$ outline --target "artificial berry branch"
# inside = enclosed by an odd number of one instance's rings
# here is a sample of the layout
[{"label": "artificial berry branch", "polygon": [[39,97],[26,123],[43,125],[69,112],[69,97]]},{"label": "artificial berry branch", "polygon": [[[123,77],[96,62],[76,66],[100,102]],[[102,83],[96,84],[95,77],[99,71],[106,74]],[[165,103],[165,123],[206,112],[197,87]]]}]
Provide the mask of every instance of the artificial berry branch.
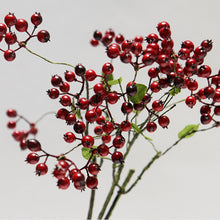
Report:
[{"label": "artificial berry branch", "polygon": [[[105,160],[112,160],[112,184],[99,214],[98,218],[102,219],[117,187],[118,191],[104,218],[108,220],[121,196],[131,191],[137,184],[146,171],[152,166],[155,161],[166,154],[183,139],[201,131],[205,131],[219,126],[220,103],[220,72],[213,74],[210,66],[204,64],[205,57],[212,48],[212,41],[204,40],[196,48],[191,40],[185,40],[176,54],[174,50],[174,42],[171,36],[171,31],[169,23],[164,21],[157,25],[158,34],[150,33],[145,37],[137,36],[132,39],[125,39],[122,34],[116,35],[112,29],[108,29],[104,34],[96,29],[90,42],[92,46],[102,45],[105,49],[109,61],[103,64],[98,75],[94,69],[88,69],[81,63],[74,65],[62,62],[54,62],[28,49],[27,44],[31,39],[36,38],[43,43],[49,42],[50,37],[49,32],[44,30],[34,33],[42,21],[41,13],[34,13],[31,17],[31,21],[34,26],[32,31],[28,31],[28,22],[23,19],[18,19],[11,13],[5,16],[4,23],[0,23],[0,40],[4,39],[7,45],[7,50],[0,48],[6,60],[12,62],[15,58],[15,53],[23,47],[30,53],[44,60],[49,63],[68,66],[72,70],[66,70],[62,76],[56,74],[51,77],[51,88],[46,92],[51,100],[59,100],[61,107],[55,113],[57,119],[64,121],[69,129],[63,136],[64,141],[70,144],[70,150],[58,155],[51,154],[46,151],[37,138],[36,123],[50,113],[44,114],[37,122],[32,123],[13,109],[7,110],[7,117],[18,119],[8,121],[8,128],[15,129],[20,119],[24,120],[29,126],[27,131],[14,130],[12,135],[20,144],[21,149],[27,149],[31,151],[26,158],[26,162],[35,166],[35,173],[39,176],[46,175],[49,169],[47,163],[49,158],[55,159],[56,163],[52,173],[57,182],[58,189],[67,190],[72,184],[75,189],[83,191],[87,188],[92,189],[91,194],[88,214],[87,218],[91,220],[95,201],[95,192],[97,188],[100,169]],[[153,140],[147,136],[159,129],[168,128],[170,123],[169,112],[174,110],[177,104],[185,102],[186,106],[192,108],[197,104],[201,104],[200,111],[200,121],[202,125],[213,124],[210,128],[198,129],[200,124],[186,126],[178,135],[179,139],[162,153],[154,144]],[[127,190],[126,188],[136,170],[130,169],[124,181],[120,184],[123,170],[126,165],[126,161],[131,149],[141,135],[153,147],[155,154]],[[116,66],[112,60],[118,59],[124,64],[131,66],[133,73],[128,81],[122,83],[122,77],[115,79],[114,75]],[[70,154],[80,149],[86,161],[83,165],[76,164],[74,160],[70,158]],[[16,35],[13,31],[13,27],[17,31],[27,33],[27,38],[19,42]],[[185,99],[171,103],[176,96],[186,90],[188,93]],[[205,87],[200,84],[203,78],[206,83]],[[18,46],[12,51],[12,44]],[[115,111],[111,110],[115,107]]]}]

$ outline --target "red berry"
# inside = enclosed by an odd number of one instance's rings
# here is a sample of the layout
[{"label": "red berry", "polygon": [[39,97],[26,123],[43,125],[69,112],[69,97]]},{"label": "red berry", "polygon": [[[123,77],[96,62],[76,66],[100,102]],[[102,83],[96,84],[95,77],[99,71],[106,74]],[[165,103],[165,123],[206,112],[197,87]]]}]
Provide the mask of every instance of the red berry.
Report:
[{"label": "red berry", "polygon": [[215,93],[213,97],[213,102],[220,102],[220,88],[216,88],[215,91]]},{"label": "red berry", "polygon": [[11,121],[8,122],[7,125],[8,128],[13,129],[16,127],[16,122],[11,120]]},{"label": "red berry", "polygon": [[215,94],[215,91],[213,87],[209,86],[208,86],[204,88],[203,94],[204,94],[206,98],[210,99],[211,97],[212,99]]},{"label": "red berry", "polygon": [[26,20],[22,19],[17,19],[17,21],[15,25],[16,30],[20,32],[26,32],[28,28],[28,22]]},{"label": "red berry", "polygon": [[157,28],[158,32],[161,28],[167,27],[165,28],[170,28],[170,26],[168,22],[164,21],[163,21],[159,23],[158,23]]},{"label": "red berry", "polygon": [[190,108],[194,108],[193,107],[196,103],[196,98],[193,96],[188,96],[185,100],[186,105],[190,107]]},{"label": "red berry", "polygon": [[203,65],[199,67],[197,75],[200,77],[207,78],[211,75],[211,68],[207,65]]},{"label": "red berry", "polygon": [[35,12],[31,17],[31,22],[36,26],[40,25],[42,22],[42,17],[40,13]]},{"label": "red berry", "polygon": [[99,116],[98,118],[97,116],[96,123],[100,125],[104,125],[105,123],[105,117],[103,116]]},{"label": "red berry", "polygon": [[94,38],[93,37],[90,41],[91,45],[95,47],[99,45],[99,41]]},{"label": "red berry", "polygon": [[40,42],[45,43],[49,41],[50,40],[50,36],[49,32],[45,30],[42,30],[37,33],[37,37]]},{"label": "red berry", "polygon": [[130,130],[132,126],[130,122],[128,121],[122,121],[120,125],[122,131],[129,131]]},{"label": "red berry", "polygon": [[13,61],[16,57],[16,55],[14,51],[10,49],[9,49],[5,51],[4,54],[4,58],[8,61]]},{"label": "red berry", "polygon": [[86,126],[85,126],[84,122],[80,121],[78,121],[74,124],[74,128],[73,126],[75,132],[79,134],[82,134],[85,130]]},{"label": "red berry", "polygon": [[111,158],[113,162],[113,163],[118,164],[122,164],[124,162],[124,158],[122,153],[118,151],[117,151],[113,153],[111,157]]},{"label": "red berry", "polygon": [[102,83],[98,83],[94,85],[93,89],[95,93],[104,94],[105,90],[105,89]]},{"label": "red berry", "polygon": [[87,148],[91,148],[93,146],[94,142],[94,138],[93,137],[89,135],[86,135],[82,137],[82,141],[81,141],[83,146]]},{"label": "red berry", "polygon": [[205,40],[201,42],[201,45],[207,53],[208,52],[212,49],[212,40]]},{"label": "red berry", "polygon": [[134,97],[137,93],[137,87],[134,82],[133,84],[132,82],[132,84],[126,87],[126,92],[128,96]]},{"label": "red berry", "polygon": [[69,82],[71,82],[75,80],[75,73],[71,71],[67,71],[63,74],[65,74],[65,80]]},{"label": "red berry", "polygon": [[72,101],[70,97],[71,96],[66,95],[63,95],[62,97],[61,95],[60,102],[63,106],[70,106]]},{"label": "red berry", "polygon": [[111,135],[103,135],[102,138],[102,142],[105,143],[109,143],[111,140]]},{"label": "red berry", "polygon": [[41,176],[41,175],[45,175],[48,171],[48,167],[47,166],[45,163],[39,163],[38,165],[37,163],[36,170],[36,175]]},{"label": "red berry", "polygon": [[10,13],[6,15],[4,19],[5,24],[9,27],[10,27],[16,24],[17,20],[14,14],[12,13]]},{"label": "red berry", "polygon": [[13,131],[12,135],[15,140],[17,141],[21,141],[23,138],[23,133],[21,131],[17,130]]},{"label": "red berry", "polygon": [[109,45],[107,48],[107,56],[112,59],[117,58],[119,56],[120,50],[120,46],[119,45],[114,43],[114,44]]},{"label": "red berry", "polygon": [[68,143],[73,143],[71,142],[75,141],[75,135],[71,132],[66,132],[64,135],[64,140]]},{"label": "red berry", "polygon": [[157,126],[155,122],[148,122],[146,126],[147,131],[150,132],[154,132],[157,128]]},{"label": "red berry", "polygon": [[17,115],[17,114],[16,110],[12,109],[8,109],[6,113],[8,117],[16,117]]},{"label": "red berry", "polygon": [[96,126],[94,129],[94,133],[97,135],[102,135],[103,131],[102,126]]},{"label": "red berry", "polygon": [[113,65],[110,63],[105,63],[102,68],[102,72],[107,75],[112,74],[112,73],[114,69]]},{"label": "red berry", "polygon": [[55,99],[59,97],[59,90],[55,88],[53,88],[49,90],[48,89],[47,93],[51,99]]},{"label": "red berry", "polygon": [[65,118],[67,125],[73,125],[76,121],[76,115],[74,114],[68,114]]},{"label": "red berry", "polygon": [[70,182],[69,178],[65,177],[61,177],[63,178],[58,179],[57,184],[58,188],[61,189],[65,190],[66,189],[70,186]]},{"label": "red berry", "polygon": [[132,60],[132,56],[130,52],[128,52],[122,51],[120,54],[120,60],[124,63],[130,63]]},{"label": "red berry", "polygon": [[118,149],[123,147],[125,143],[125,138],[123,136],[120,135],[116,136],[113,140],[113,146]]},{"label": "red berry", "polygon": [[103,101],[102,96],[100,93],[98,93],[92,96],[91,97],[89,101],[91,106],[97,107],[97,106],[101,105]]},{"label": "red berry", "polygon": [[190,52],[192,52],[194,48],[194,46],[193,42],[189,40],[185,40],[183,43],[182,41],[181,48],[185,48],[189,49]]},{"label": "red berry", "polygon": [[212,120],[212,118],[210,114],[206,113],[205,113],[201,115],[200,120],[202,124],[209,124]]},{"label": "red berry", "polygon": [[97,175],[98,174],[100,170],[100,166],[96,163],[91,163],[88,167],[88,169],[89,173],[93,175]]},{"label": "red berry", "polygon": [[69,92],[70,88],[70,87],[69,83],[65,82],[63,82],[62,85],[59,86],[60,91],[65,93]]},{"label": "red berry", "polygon": [[95,190],[93,189],[97,189],[98,181],[98,179],[94,176],[88,176],[86,180],[86,186],[89,188]]},{"label": "red berry", "polygon": [[124,40],[124,36],[121,34],[119,34],[115,36],[115,39],[116,43],[121,44]]},{"label": "red berry", "polygon": [[142,44],[139,42],[134,42],[131,44],[131,48],[130,49],[133,54],[137,56],[138,55],[142,52]]},{"label": "red berry", "polygon": [[194,56],[198,59],[200,60],[204,58],[205,57],[207,52],[206,51],[204,48],[205,47],[199,46],[195,48],[194,51]]},{"label": "red berry", "polygon": [[203,105],[202,107],[201,105],[200,112],[202,114],[206,113],[210,114],[211,110],[211,108],[207,105]]},{"label": "red berry", "polygon": [[170,121],[168,117],[164,115],[163,115],[159,117],[158,122],[161,127],[166,128],[167,128],[168,124],[169,126]]},{"label": "red berry", "polygon": [[89,100],[85,98],[80,98],[77,103],[77,105],[78,105],[80,109],[84,110],[88,108],[89,106]]},{"label": "red berry", "polygon": [[7,28],[5,24],[1,23],[0,24],[0,36],[2,36],[6,34],[7,30]]},{"label": "red berry", "polygon": [[157,43],[159,39],[158,35],[154,33],[149,34],[146,38],[146,41],[149,43]]},{"label": "red berry", "polygon": [[62,85],[63,83],[63,82],[62,78],[58,75],[53,75],[51,79],[51,83],[54,87],[58,87]]},{"label": "red berry", "polygon": [[29,155],[28,153],[26,160],[25,161],[30,164],[34,164],[38,163],[38,162],[40,158],[38,154],[34,153],[30,153]]},{"label": "red berry", "polygon": [[154,78],[158,77],[159,71],[160,71],[159,68],[153,67],[151,67],[148,71],[148,75],[150,78]]},{"label": "red berry", "polygon": [[191,91],[193,91],[197,90],[198,86],[198,82],[195,80],[188,80],[186,84],[188,89]]},{"label": "red berry", "polygon": [[170,38],[171,34],[171,32],[170,28],[166,27],[161,27],[159,30],[159,35],[163,38]]},{"label": "red berry", "polygon": [[17,41],[17,37],[15,33],[9,32],[5,34],[5,42],[9,45],[15,44]]},{"label": "red berry", "polygon": [[108,92],[107,99],[108,103],[113,104],[117,103],[118,99],[119,99],[118,95],[114,92],[110,92],[109,94]]},{"label": "red berry", "polygon": [[190,50],[186,48],[181,48],[178,53],[178,58],[182,59],[180,60],[185,60],[189,58],[190,54]]},{"label": "red berry", "polygon": [[114,128],[113,124],[109,121],[105,122],[105,123],[102,128],[103,128],[103,130],[106,134],[110,134],[114,129]]},{"label": "red berry", "polygon": [[103,39],[102,38],[102,33],[100,31],[96,30],[93,34],[94,39],[99,40]]},{"label": "red berry", "polygon": [[56,117],[60,119],[65,120],[67,116],[69,113],[69,111],[67,109],[63,108],[62,108],[58,110],[56,114]]},{"label": "red berry", "polygon": [[95,122],[97,118],[97,114],[95,110],[91,109],[92,110],[88,110],[85,115],[86,120],[91,123]]},{"label": "red berry", "polygon": [[95,79],[97,76],[95,71],[91,69],[90,69],[86,71],[85,76],[85,77],[87,81],[91,81],[95,80]]},{"label": "red berry", "polygon": [[109,153],[109,149],[107,145],[103,144],[102,144],[98,146],[97,151],[100,156],[107,156]]},{"label": "red berry", "polygon": [[30,139],[26,140],[26,145],[28,149],[34,152],[40,151],[41,149],[41,145],[39,141],[35,139]]},{"label": "red berry", "polygon": [[214,114],[219,116],[220,114],[220,106],[215,106],[214,110]]},{"label": "red berry", "polygon": [[75,67],[75,71],[76,75],[81,76],[81,77],[85,75],[86,71],[86,68],[81,64],[77,64]]},{"label": "red berry", "polygon": [[130,114],[133,110],[133,105],[129,102],[124,102],[121,107],[121,109],[122,113],[126,114]]},{"label": "red berry", "polygon": [[155,100],[154,102],[153,100],[152,106],[153,110],[158,111],[162,111],[164,106],[163,102],[160,100]]}]

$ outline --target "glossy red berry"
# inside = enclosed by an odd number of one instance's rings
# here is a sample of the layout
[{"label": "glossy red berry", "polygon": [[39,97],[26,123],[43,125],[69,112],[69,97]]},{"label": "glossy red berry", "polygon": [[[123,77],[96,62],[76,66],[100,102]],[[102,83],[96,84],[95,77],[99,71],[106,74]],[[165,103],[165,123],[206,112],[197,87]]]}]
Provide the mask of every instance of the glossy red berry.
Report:
[{"label": "glossy red berry", "polygon": [[123,136],[119,135],[117,135],[113,140],[113,146],[118,149],[123,147],[125,143],[125,138]]},{"label": "glossy red berry", "polygon": [[28,22],[24,19],[17,19],[17,21],[15,25],[16,30],[20,32],[26,32],[28,28]]},{"label": "glossy red berry", "polygon": [[213,87],[209,86],[208,86],[204,88],[203,94],[204,94],[206,98],[210,99],[211,97],[212,99],[215,94],[215,89]]},{"label": "glossy red berry", "polygon": [[220,106],[215,106],[214,110],[214,114],[219,116],[220,114]]},{"label": "glossy red berry", "polygon": [[201,42],[201,45],[207,53],[208,52],[212,49],[212,40],[205,40]]},{"label": "glossy red berry", "polygon": [[17,41],[17,37],[15,33],[9,32],[5,34],[5,41],[8,45],[12,45],[16,43]]},{"label": "glossy red berry", "polygon": [[67,143],[71,143],[75,141],[76,137],[75,137],[74,133],[70,132],[66,132],[64,135],[64,139]]},{"label": "glossy red berry", "polygon": [[38,163],[40,158],[38,154],[36,153],[31,153],[29,154],[28,154],[25,161],[30,164],[34,164]]},{"label": "glossy red berry", "polygon": [[10,49],[9,49],[5,51],[4,54],[4,58],[8,61],[13,61],[16,57],[16,55],[14,51]]},{"label": "glossy red berry", "polygon": [[74,128],[73,126],[75,132],[79,134],[81,134],[85,131],[86,127],[84,123],[85,122],[79,121],[78,121],[74,124]]},{"label": "glossy red berry", "polygon": [[114,68],[112,64],[110,63],[105,63],[102,68],[102,72],[107,75],[112,74],[112,73],[114,70]]},{"label": "glossy red berry", "polygon": [[113,153],[111,157],[113,163],[118,164],[122,164],[124,161],[124,157],[122,153],[118,151],[117,151]]},{"label": "glossy red berry", "polygon": [[94,133],[97,135],[102,135],[103,131],[102,126],[96,126],[94,129]]},{"label": "glossy red berry", "polygon": [[187,48],[191,53],[193,51],[194,47],[194,46],[193,42],[189,40],[185,40],[183,43],[182,41],[181,48]]},{"label": "glossy red berry", "polygon": [[58,75],[53,75],[51,78],[51,83],[54,87],[58,87],[62,85],[63,83],[63,82],[62,78]]},{"label": "glossy red berry", "polygon": [[68,177],[63,177],[59,179],[58,178],[57,185],[59,189],[61,189],[65,190],[65,189],[69,188],[70,184],[70,181]]},{"label": "glossy red berry", "polygon": [[178,58],[182,59],[180,60],[185,60],[189,58],[190,56],[190,50],[186,48],[181,48],[178,53]]},{"label": "glossy red berry", "polygon": [[75,80],[75,73],[71,71],[66,71],[64,74],[65,79],[67,82],[71,82]]},{"label": "glossy red berry", "polygon": [[98,146],[97,151],[100,156],[107,156],[109,153],[109,149],[107,145],[103,144],[102,144]]},{"label": "glossy red berry", "polygon": [[117,58],[119,56],[120,50],[120,46],[117,44],[112,44],[108,46],[107,49],[107,56],[112,59]]},{"label": "glossy red berry", "polygon": [[130,49],[133,54],[137,56],[138,55],[142,52],[142,44],[139,42],[134,42],[131,44],[131,48]]},{"label": "glossy red berry", "polygon": [[94,176],[88,176],[86,180],[86,186],[89,188],[95,190],[93,189],[97,189],[98,181],[98,179]]},{"label": "glossy red berry", "polygon": [[86,98],[80,98],[77,103],[77,105],[78,105],[80,109],[84,110],[88,108],[89,106],[89,100]]},{"label": "glossy red berry", "polygon": [[124,36],[121,34],[119,34],[115,36],[115,39],[116,43],[121,44],[124,40]]},{"label": "glossy red berry", "polygon": [[150,78],[154,78],[158,77],[159,72],[160,72],[159,68],[153,67],[151,67],[148,71],[148,75]]},{"label": "glossy red berry", "polygon": [[160,100],[155,100],[154,102],[153,100],[152,106],[153,110],[158,111],[162,111],[164,106],[163,102]]},{"label": "glossy red berry", "polygon": [[109,143],[111,140],[111,135],[103,135],[102,138],[102,142],[105,143]]},{"label": "glossy red berry", "polygon": [[122,131],[129,131],[130,130],[132,126],[130,122],[128,121],[122,121],[120,125]]},{"label": "glossy red berry", "polygon": [[196,104],[196,100],[195,96],[188,96],[185,100],[186,105],[190,107],[190,108],[194,108],[192,107]]},{"label": "glossy red berry", "polygon": [[11,121],[8,122],[7,125],[8,128],[13,129],[16,127],[16,122],[11,120]]},{"label": "glossy red berry", "polygon": [[5,24],[1,23],[0,24],[0,36],[2,36],[6,34],[7,30],[7,28]]},{"label": "glossy red berry", "polygon": [[65,118],[67,125],[73,125],[76,121],[76,115],[71,113],[72,114],[68,114]]},{"label": "glossy red berry", "polygon": [[119,99],[118,95],[114,92],[110,92],[109,94],[108,92],[107,99],[108,103],[113,104],[117,103],[118,99]]},{"label": "glossy red berry", "polygon": [[159,39],[158,35],[154,33],[149,34],[146,38],[145,38],[148,43],[157,43]]},{"label": "glossy red berry", "polygon": [[91,163],[88,167],[88,169],[89,173],[93,175],[97,175],[98,174],[100,170],[100,166],[96,163]]},{"label": "glossy red berry", "polygon": [[137,93],[137,87],[134,82],[133,84],[132,82],[132,84],[126,87],[126,91],[127,95],[132,97],[136,95]]},{"label": "glossy red berry", "polygon": [[17,20],[14,14],[12,13],[10,13],[6,15],[4,19],[5,24],[9,27],[10,27],[16,24]]},{"label": "glossy red berry", "polygon": [[35,139],[30,139],[26,140],[26,145],[28,149],[34,152],[40,151],[41,149],[41,145],[39,141]]},{"label": "glossy red berry", "polygon": [[212,72],[210,67],[207,65],[203,65],[199,67],[197,75],[200,77],[207,78],[211,75],[211,71]]},{"label": "glossy red berry", "polygon": [[94,70],[90,69],[86,71],[85,76],[85,77],[87,81],[91,81],[95,80],[95,79],[97,76],[96,72]]},{"label": "glossy red berry", "polygon": [[103,130],[106,134],[110,134],[114,129],[114,128],[113,124],[109,121],[105,122],[105,123],[102,128],[103,128]]},{"label": "glossy red berry", "polygon": [[50,40],[50,36],[49,32],[45,30],[42,30],[37,33],[37,37],[40,42],[45,43],[49,41]]},{"label": "glossy red berry", "polygon": [[195,48],[194,51],[194,56],[198,59],[200,60],[204,58],[205,57],[207,52],[206,51],[204,48],[205,47],[199,46]]},{"label": "glossy red berry", "polygon": [[81,76],[81,77],[85,75],[86,71],[86,68],[81,64],[77,64],[75,67],[75,71],[76,75]]},{"label": "glossy red berry", "polygon": [[159,117],[158,122],[161,127],[166,128],[167,128],[168,124],[169,126],[170,121],[168,117],[164,115],[163,115]]},{"label": "glossy red berry", "polygon": [[67,109],[63,108],[62,108],[58,110],[56,114],[56,117],[60,119],[65,120],[67,116],[69,113],[69,111]]},{"label": "glossy red berry", "polygon": [[46,164],[44,163],[39,163],[38,165],[37,163],[36,170],[36,175],[40,176],[44,175],[48,172],[48,168]]},{"label": "glossy red berry", "polygon": [[99,45],[99,41],[94,38],[93,37],[90,41],[90,44],[95,47]]},{"label": "glossy red berry", "polygon": [[205,113],[201,115],[200,120],[202,124],[209,124],[212,120],[212,118],[210,114],[206,113]]},{"label": "glossy red berry", "polygon": [[102,83],[98,83],[94,85],[93,89],[95,93],[104,94],[105,90],[104,85]]},{"label": "glossy red berry", "polygon": [[152,132],[156,131],[157,127],[157,126],[155,122],[148,122],[146,126],[146,128],[148,132]]},{"label": "glossy red berry", "polygon": [[129,102],[124,102],[121,107],[121,109],[122,113],[126,114],[130,114],[133,110],[133,105]]},{"label": "glossy red berry", "polygon": [[51,99],[55,99],[59,97],[59,93],[60,94],[58,89],[54,88],[53,88],[49,90],[48,89],[47,93]]},{"label": "glossy red berry", "polygon": [[87,148],[91,148],[94,144],[94,138],[92,136],[88,135],[85,135],[83,136],[81,141],[83,146]]},{"label": "glossy red berry", "polygon": [[7,116],[10,117],[16,117],[17,115],[17,114],[16,110],[12,109],[8,109],[6,112]]},{"label": "glossy red berry", "polygon": [[62,85],[59,86],[60,91],[66,93],[68,93],[70,89],[70,87],[69,83],[65,82],[63,82]]},{"label": "glossy red berry", "polygon": [[129,52],[122,51],[120,54],[120,60],[124,63],[130,63],[132,60],[132,54]]},{"label": "glossy red berry", "polygon": [[201,105],[200,112],[202,114],[206,113],[210,114],[211,112],[211,108],[207,105],[203,105],[202,107]]},{"label": "glossy red berry", "polygon": [[86,120],[91,123],[95,122],[97,118],[97,114],[95,110],[93,109],[89,110],[88,110],[85,115]]},{"label": "glossy red berry", "polygon": [[97,30],[93,33],[93,35],[94,39],[98,40],[98,41],[102,39],[102,32]]},{"label": "glossy red berry", "polygon": [[31,16],[31,20],[32,24],[35,24],[33,25],[37,26],[41,24],[43,19],[42,18],[41,14],[36,12]]},{"label": "glossy red berry", "polygon": [[63,95],[63,97],[62,95],[59,102],[64,106],[70,106],[72,102],[71,98],[69,98],[71,97],[67,95]]}]

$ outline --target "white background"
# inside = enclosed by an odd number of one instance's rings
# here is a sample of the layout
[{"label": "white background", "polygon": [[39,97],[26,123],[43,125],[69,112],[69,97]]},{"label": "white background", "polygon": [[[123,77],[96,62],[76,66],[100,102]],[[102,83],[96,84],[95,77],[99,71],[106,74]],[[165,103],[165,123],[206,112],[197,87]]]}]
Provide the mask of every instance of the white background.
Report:
[{"label": "white background", "polygon": [[[220,35],[219,22],[220,21],[218,0],[175,1],[167,0],[147,1],[141,0],[133,1],[129,0],[107,1],[95,0],[73,1],[69,0],[61,1],[27,1],[23,0],[15,1],[1,1],[0,22],[3,22],[4,16],[9,12],[14,12],[17,18],[23,18],[29,21],[32,14],[36,11],[41,13],[43,17],[43,22],[39,28],[48,30],[51,35],[51,41],[46,44],[41,44],[35,39],[30,42],[29,48],[50,59],[55,61],[75,64],[82,63],[88,68],[92,68],[98,72],[103,64],[108,61],[103,47],[93,48],[88,44],[94,30],[98,29],[104,32],[108,28],[113,28],[116,33],[121,33],[129,39],[139,35],[145,36],[156,31],[156,24],[164,19],[170,23],[176,50],[180,48],[181,42],[188,39],[193,41],[198,46],[203,39],[213,39],[213,49],[207,57],[205,63],[211,66],[214,74],[219,70]],[[35,121],[46,111],[56,111],[60,106],[58,101],[50,100],[46,94],[47,89],[51,88],[50,81],[51,76],[55,74],[63,74],[67,67],[49,64],[23,50],[19,50],[15,61],[10,63],[5,61],[2,52],[1,65],[1,78],[0,95],[1,99],[0,118],[0,173],[0,219],[86,219],[90,192],[87,190],[81,193],[71,187],[65,191],[59,190],[56,186],[56,180],[50,175],[55,161],[51,161],[49,174],[42,177],[35,176],[33,166],[24,163],[28,151],[21,152],[18,145],[11,137],[11,131],[6,128],[8,119],[5,114],[6,109],[14,108],[30,120]],[[220,159],[219,129],[215,129],[209,132],[196,134],[193,138],[185,140],[168,154],[155,163],[134,190],[122,198],[111,219],[220,219],[219,207],[220,201]],[[169,114],[171,122],[168,130],[160,129],[151,136],[154,140],[159,149],[165,149],[177,140],[177,134],[186,124],[199,124],[199,106],[192,109],[187,108],[183,103],[176,110]],[[47,151],[58,154],[67,151],[71,147],[62,140],[63,134],[70,129],[51,115],[39,124],[39,139]],[[135,176],[153,155],[152,147],[140,139],[126,162],[127,166],[136,169]],[[99,178],[99,186],[94,214],[95,220],[102,204],[108,187],[111,182],[111,163],[107,162]],[[120,64],[119,72],[123,77],[123,82],[128,81],[133,70],[124,64]],[[0,47],[5,49],[5,43],[1,42]],[[73,158],[77,160],[79,155],[72,154]],[[186,91],[182,97],[186,97],[190,93]],[[137,79],[141,82],[141,76]],[[81,162],[85,162],[82,158]]]}]

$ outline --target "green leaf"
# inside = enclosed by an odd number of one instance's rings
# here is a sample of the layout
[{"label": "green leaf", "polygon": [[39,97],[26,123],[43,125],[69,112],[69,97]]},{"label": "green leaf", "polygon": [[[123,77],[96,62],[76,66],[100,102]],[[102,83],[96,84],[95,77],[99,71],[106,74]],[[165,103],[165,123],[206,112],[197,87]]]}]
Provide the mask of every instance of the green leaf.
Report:
[{"label": "green leaf", "polygon": [[[82,156],[87,160],[89,160],[90,156],[91,158],[92,153],[91,152],[91,148],[87,148],[83,147],[81,148],[82,154]],[[92,149],[96,149],[98,147],[93,146]],[[95,157],[95,156],[96,155],[92,156]]]},{"label": "green leaf", "polygon": [[[109,81],[113,80],[114,79],[113,74],[109,74],[107,75],[106,76],[106,80]],[[105,73],[101,74],[104,75],[104,74]]]},{"label": "green leaf", "polygon": [[137,88],[137,92],[135,96],[131,97],[132,96],[128,96],[129,100],[133,103],[137,103],[141,102],[141,101],[146,93],[147,91],[147,86],[146,86],[143,84],[135,84]]},{"label": "green leaf", "polygon": [[108,83],[110,86],[118,84],[122,82],[122,77],[118,78],[120,79],[110,80],[109,79]]},{"label": "green leaf", "polygon": [[181,139],[184,138],[188,138],[193,136],[198,129],[200,125],[201,124],[194,125],[196,124],[192,124],[185,126],[185,128],[178,133],[178,137]]},{"label": "green leaf", "polygon": [[173,96],[174,96],[179,93],[181,92],[181,88],[176,88],[178,87],[173,86],[171,90],[169,90],[169,94]]},{"label": "green leaf", "polygon": [[150,141],[152,141],[152,139],[144,135],[141,130],[136,124],[132,123],[131,122],[132,127],[136,133],[140,133],[144,138]]},{"label": "green leaf", "polygon": [[77,115],[75,116],[79,119],[81,119],[81,110],[78,108],[75,114]]}]

